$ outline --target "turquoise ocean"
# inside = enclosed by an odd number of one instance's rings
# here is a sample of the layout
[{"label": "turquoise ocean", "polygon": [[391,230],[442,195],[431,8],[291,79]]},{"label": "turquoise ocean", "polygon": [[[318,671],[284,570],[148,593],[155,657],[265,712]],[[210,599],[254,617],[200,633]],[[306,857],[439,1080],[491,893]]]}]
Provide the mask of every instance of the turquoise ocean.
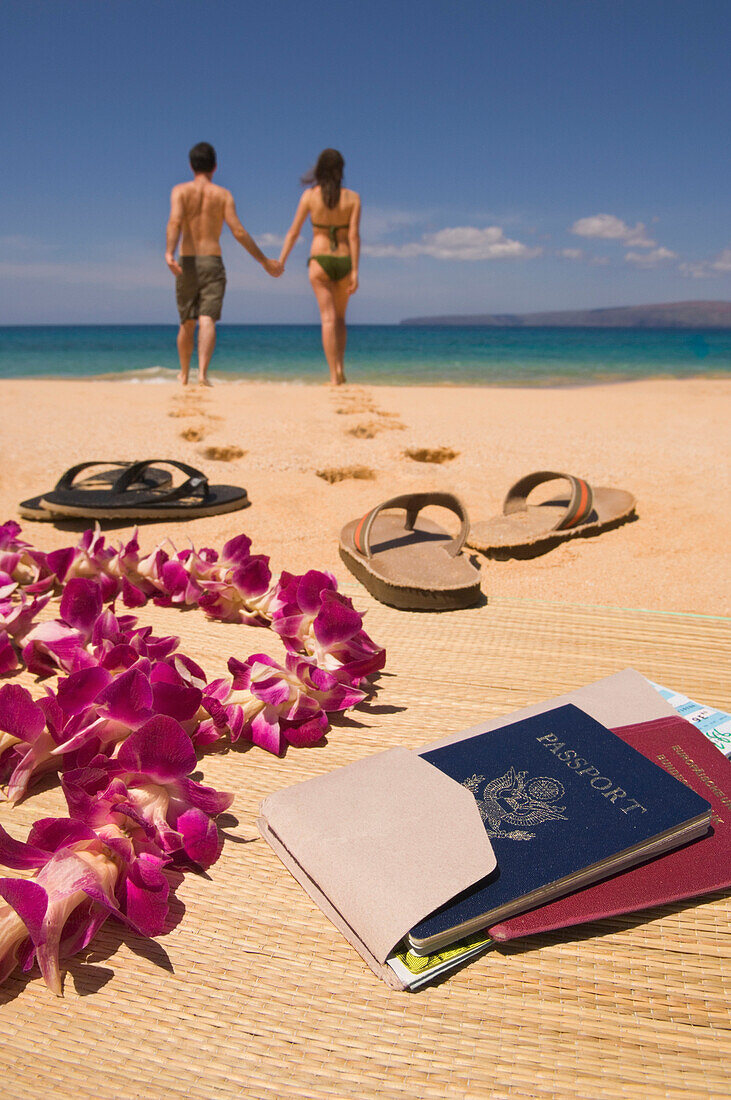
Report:
[{"label": "turquoise ocean", "polygon": [[[350,325],[346,366],[351,383],[549,386],[592,384],[646,378],[669,377],[727,376],[731,371],[731,330],[501,328]],[[176,325],[85,325],[77,326],[0,326],[0,378],[57,378],[122,379],[149,383],[174,378],[177,368],[175,345]],[[220,381],[264,380],[322,382],[327,376],[317,325],[232,325],[220,324],[211,375]]]}]

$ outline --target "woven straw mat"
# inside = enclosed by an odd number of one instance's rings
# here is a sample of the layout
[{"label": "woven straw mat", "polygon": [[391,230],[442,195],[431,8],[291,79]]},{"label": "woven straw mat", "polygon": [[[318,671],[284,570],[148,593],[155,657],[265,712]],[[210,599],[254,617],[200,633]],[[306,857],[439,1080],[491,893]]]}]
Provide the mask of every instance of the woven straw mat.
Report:
[{"label": "woven straw mat", "polygon": [[[366,613],[366,629],[389,653],[375,697],[336,722],[324,743],[277,759],[257,748],[203,756],[200,767],[205,783],[237,793],[232,809],[221,821],[226,840],[221,858],[207,875],[187,874],[176,888],[170,932],[153,942],[109,920],[84,954],[69,961],[62,1001],[48,991],[36,973],[9,978],[1,990],[3,1096],[44,1100],[272,1097],[597,1097],[728,1097],[730,898],[718,895],[509,944],[416,994],[393,992],[380,982],[314,905],[255,832],[257,804],[270,792],[394,745],[413,747],[632,666],[650,678],[702,701],[731,710],[731,697],[719,676],[728,663],[731,621],[718,618],[498,599],[481,608],[445,614],[410,614],[383,607],[354,585],[344,589]],[[264,651],[281,658],[280,643],[270,630],[208,622],[202,614],[147,607],[138,616],[158,632],[181,635],[181,649],[201,662],[210,677],[224,674],[226,658]],[[66,811],[58,786],[47,784],[14,809],[0,806],[0,823],[21,840],[34,820]],[[20,677],[37,694],[39,685]]]}]

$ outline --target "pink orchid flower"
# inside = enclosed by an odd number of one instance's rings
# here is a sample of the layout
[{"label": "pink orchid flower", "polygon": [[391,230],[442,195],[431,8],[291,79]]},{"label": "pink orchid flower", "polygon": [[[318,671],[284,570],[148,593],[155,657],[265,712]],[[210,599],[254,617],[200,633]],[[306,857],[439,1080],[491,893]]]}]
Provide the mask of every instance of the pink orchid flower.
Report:
[{"label": "pink orchid flower", "polygon": [[[29,969],[35,956],[47,985],[56,995],[62,996],[62,981],[59,961],[61,952],[67,953],[70,946],[76,951],[88,943],[110,912],[119,912],[119,905],[114,892],[123,865],[112,850],[90,829],[80,822],[60,819],[44,819],[33,826],[26,844],[16,841],[0,827],[0,863],[14,869],[36,871],[32,879],[0,878],[0,895],[6,904],[0,908],[0,977],[5,977],[20,961],[25,969]],[[70,916],[82,906],[81,922],[72,927],[64,942],[64,932]],[[26,943],[29,938],[33,951]]]},{"label": "pink orchid flower", "polygon": [[55,673],[58,668],[71,672],[96,663],[87,650],[94,626],[102,612],[103,600],[101,586],[94,581],[78,577],[67,582],[61,599],[59,619],[41,623],[28,632],[23,639],[22,658],[28,670],[39,676],[45,676]]},{"label": "pink orchid flower", "polygon": [[45,592],[52,588],[54,583],[53,572],[49,567],[46,555],[36,550],[27,542],[19,538],[21,527],[12,520],[0,526],[0,575],[4,580],[4,586],[11,591],[17,586],[22,587],[31,595]]},{"label": "pink orchid flower", "polygon": [[[298,746],[314,744],[322,738],[330,727],[325,710],[343,710],[362,699],[364,694],[356,689],[346,688],[322,670],[313,669],[310,663],[302,659],[288,660],[286,669],[266,654],[255,654],[242,663],[233,657],[228,662],[233,677],[232,689],[225,701],[218,700],[234,743],[242,737],[276,754],[282,754],[287,743]],[[211,722],[221,718],[221,709],[213,709]]]},{"label": "pink orchid flower", "polygon": [[8,598],[0,599],[0,628],[12,637],[19,639],[23,638],[31,628],[33,621],[50,600],[50,596],[45,596],[41,598],[28,598],[25,592],[22,592],[18,600],[12,600]]},{"label": "pink orchid flower", "polygon": [[51,552],[47,558],[49,566],[54,572],[59,582],[64,584],[73,579],[94,580],[99,586],[104,604],[115,598],[121,588],[119,578],[111,574],[109,568],[117,553],[113,548],[107,546],[97,524],[94,529],[87,529],[82,535],[76,547]]},{"label": "pink orchid flower", "polygon": [[115,550],[105,563],[105,569],[110,577],[116,578],[123,603],[129,607],[141,607],[156,594],[157,588],[148,574],[150,569],[149,563],[150,559],[154,562],[160,551],[156,550],[146,559],[141,559],[139,552],[138,532],[136,528],[130,539]]},{"label": "pink orchid flower", "polygon": [[254,555],[250,553],[251,541],[246,535],[242,534],[224,544],[218,564],[200,577],[200,584],[204,591],[197,602],[209,617],[229,622],[246,622],[253,625],[264,623],[266,616],[265,604],[271,581],[271,574],[268,557],[264,555]]},{"label": "pink orchid flower", "polygon": [[[98,748],[97,735],[102,721],[91,708],[81,708],[77,711],[65,710],[53,692],[35,702],[26,690],[17,685],[4,685],[0,690],[0,705],[4,712],[2,728],[17,741],[3,757],[3,769],[8,774],[7,799],[14,804],[24,797],[30,785],[49,771],[58,771],[64,761],[63,754],[75,749],[94,738],[93,745]],[[68,679],[96,678],[104,672],[99,669],[87,669]],[[93,690],[98,692],[98,683]]]},{"label": "pink orchid flower", "polygon": [[206,787],[188,778],[197,765],[196,755],[189,738],[180,724],[170,717],[156,715],[124,742],[112,760],[97,756],[87,768],[64,774],[62,782],[71,814],[97,829],[103,822],[113,820],[123,828],[123,818],[129,818],[162,852],[184,856],[204,868],[211,867],[221,852],[221,839],[213,819],[231,805],[233,795]]},{"label": "pink orchid flower", "polygon": [[141,606],[151,598],[160,605],[195,606],[202,591],[198,582],[201,577],[207,577],[218,556],[215,551],[204,549],[198,552],[193,548],[180,552],[170,543],[170,552],[164,549],[163,543],[145,557],[140,557],[136,530],[129,542],[121,547],[115,559],[110,565],[110,572],[119,577],[122,584],[122,597],[126,606]]},{"label": "pink orchid flower", "polygon": [[331,574],[312,570],[300,577],[283,572],[276,596],[272,604],[272,626],[290,652],[302,653],[314,659],[319,666],[332,671],[339,670],[355,684],[382,668],[385,663],[385,650],[374,643],[362,628],[362,616],[354,609],[351,601],[337,591],[337,582]]},{"label": "pink orchid flower", "polygon": [[27,741],[27,737],[38,736],[45,727],[45,716],[42,709],[35,704],[29,692],[19,685],[9,684],[0,687],[0,759],[7,758],[6,753],[15,746]]},{"label": "pink orchid flower", "polygon": [[34,620],[47,603],[50,597],[28,599],[25,592],[21,592],[19,600],[15,602],[9,598],[0,598],[0,675],[4,675],[17,669],[22,663],[21,653],[23,641],[32,628]]}]

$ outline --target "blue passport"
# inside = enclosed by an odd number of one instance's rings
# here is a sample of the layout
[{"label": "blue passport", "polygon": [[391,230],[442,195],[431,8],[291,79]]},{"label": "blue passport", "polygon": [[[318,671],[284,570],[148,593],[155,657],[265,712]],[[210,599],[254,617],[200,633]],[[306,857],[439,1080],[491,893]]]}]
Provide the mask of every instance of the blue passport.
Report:
[{"label": "blue passport", "polygon": [[499,864],[492,874],[413,927],[408,937],[415,953],[431,953],[464,936],[668,851],[704,834],[709,828],[712,810],[708,802],[578,708],[570,704],[421,754],[424,759],[472,791]]}]

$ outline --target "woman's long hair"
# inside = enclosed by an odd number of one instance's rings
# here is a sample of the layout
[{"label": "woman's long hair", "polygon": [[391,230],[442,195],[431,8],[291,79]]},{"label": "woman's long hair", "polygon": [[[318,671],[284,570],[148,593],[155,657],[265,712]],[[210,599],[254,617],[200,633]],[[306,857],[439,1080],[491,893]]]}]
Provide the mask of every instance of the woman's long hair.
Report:
[{"label": "woman's long hair", "polygon": [[322,196],[326,206],[331,209],[335,208],[339,203],[345,162],[340,152],[334,149],[328,148],[321,152],[314,168],[301,178],[303,186],[311,186],[317,183],[321,188]]}]

